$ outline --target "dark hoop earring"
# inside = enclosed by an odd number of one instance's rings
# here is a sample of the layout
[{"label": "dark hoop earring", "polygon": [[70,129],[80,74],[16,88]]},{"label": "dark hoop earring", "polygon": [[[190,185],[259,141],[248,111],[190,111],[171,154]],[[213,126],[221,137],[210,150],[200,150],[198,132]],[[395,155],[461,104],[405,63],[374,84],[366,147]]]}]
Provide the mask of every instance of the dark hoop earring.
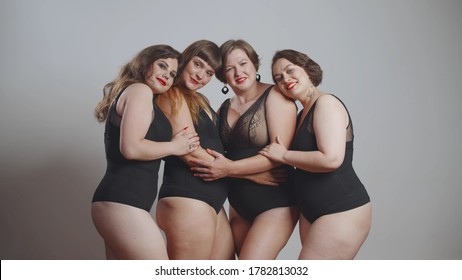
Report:
[{"label": "dark hoop earring", "polygon": [[256,81],[259,82],[261,78],[260,74],[257,73],[256,76]]},{"label": "dark hoop earring", "polygon": [[229,91],[228,87],[225,85],[227,84],[225,84],[222,89],[222,91],[221,89],[222,93],[226,95]]}]

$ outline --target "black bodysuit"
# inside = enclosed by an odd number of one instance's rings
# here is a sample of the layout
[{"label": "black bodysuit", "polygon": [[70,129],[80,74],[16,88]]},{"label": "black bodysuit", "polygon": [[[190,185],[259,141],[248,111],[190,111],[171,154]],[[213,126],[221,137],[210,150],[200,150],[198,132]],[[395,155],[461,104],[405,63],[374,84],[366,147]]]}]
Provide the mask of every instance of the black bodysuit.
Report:
[{"label": "black bodysuit", "polygon": [[[249,109],[240,116],[233,129],[229,126],[227,119],[230,103],[229,99],[225,100],[220,109],[219,125],[221,138],[226,152],[226,157],[232,160],[239,160],[257,155],[260,150],[270,143],[266,117],[266,100],[268,95],[271,90],[272,85],[261,95]],[[229,194],[228,199],[230,204],[241,216],[250,221],[260,214],[268,210],[279,207],[287,207],[297,204],[292,192],[289,188],[290,184],[282,184],[276,187],[274,186],[262,185],[246,179],[229,178]]]},{"label": "black bodysuit", "polygon": [[[108,201],[122,203],[146,210],[150,211],[156,198],[157,194],[158,173],[160,165],[160,159],[148,161],[128,160],[124,158],[120,151],[120,126],[121,118],[115,110],[119,95],[109,110],[105,128],[105,148],[107,163],[107,167],[105,175],[96,190],[93,197],[93,202],[100,201]],[[153,120],[146,134],[145,139],[160,142],[170,141],[172,133],[172,129],[168,120],[161,110],[158,108],[153,99]]]},{"label": "black bodysuit", "polygon": [[[167,197],[182,197],[200,200],[210,205],[218,214],[222,207],[228,195],[228,188],[224,179],[208,182],[204,181],[198,177],[194,177],[193,173],[188,165],[182,161],[179,157],[173,156],[164,158],[165,162],[163,181],[159,194],[159,199]],[[194,127],[200,139],[200,144],[204,149],[209,148],[218,152],[223,153],[223,147],[218,132],[216,121],[217,117],[214,111],[211,109],[213,120],[211,120],[207,113],[203,110],[200,111],[198,124]]]},{"label": "black bodysuit", "polygon": [[[323,173],[313,173],[299,169],[295,169],[294,174],[294,186],[297,200],[301,211],[304,217],[311,223],[321,216],[345,211],[364,205],[370,201],[368,194],[355,172],[352,165],[353,153],[353,126],[350,116],[348,112],[349,123],[346,129],[346,147],[344,160],[340,167],[333,172]],[[313,128],[313,117],[317,102],[316,100],[304,119],[300,119],[301,113],[299,114],[297,122],[303,121],[294,138],[291,150],[308,151],[319,151]],[[348,111],[342,101],[339,99],[347,111]]]}]

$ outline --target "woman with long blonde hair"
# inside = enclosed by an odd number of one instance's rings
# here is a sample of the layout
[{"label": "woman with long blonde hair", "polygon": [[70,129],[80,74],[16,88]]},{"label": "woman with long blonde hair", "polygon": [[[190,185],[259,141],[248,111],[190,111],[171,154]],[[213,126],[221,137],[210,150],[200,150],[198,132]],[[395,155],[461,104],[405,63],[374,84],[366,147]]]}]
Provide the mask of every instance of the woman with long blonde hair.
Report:
[{"label": "woman with long blonde hair", "polygon": [[157,183],[160,159],[170,155],[181,155],[194,151],[199,145],[197,134],[181,130],[172,137],[172,127],[165,116],[155,103],[156,97],[170,89],[177,74],[181,54],[168,45],[154,45],[144,49],[122,68],[117,78],[104,87],[103,98],[98,104],[95,110],[95,115],[100,122],[106,121],[104,137],[107,166],[106,172],[93,196],[91,212],[95,227],[104,240],[107,259],[167,259],[168,257],[164,240],[156,223],[149,214],[157,195]]},{"label": "woman with long blonde hair", "polygon": [[189,166],[191,160],[199,158],[206,160],[214,159],[204,150],[208,148],[222,151],[223,149],[216,124],[217,116],[204,95],[197,91],[210,82],[221,64],[218,45],[208,40],[199,40],[188,46],[182,53],[184,61],[183,67],[179,71],[178,83],[167,94],[159,98],[159,105],[170,121],[174,129],[188,126],[188,131],[197,132],[201,140],[201,146],[196,150],[186,155],[179,157],[169,157],[165,159],[165,164],[163,181],[159,194],[159,200],[157,208],[157,218],[159,225],[164,231],[166,236],[168,253],[171,259],[234,259],[234,252],[230,227],[223,206],[228,194],[228,189],[225,181],[205,182],[193,176]]}]

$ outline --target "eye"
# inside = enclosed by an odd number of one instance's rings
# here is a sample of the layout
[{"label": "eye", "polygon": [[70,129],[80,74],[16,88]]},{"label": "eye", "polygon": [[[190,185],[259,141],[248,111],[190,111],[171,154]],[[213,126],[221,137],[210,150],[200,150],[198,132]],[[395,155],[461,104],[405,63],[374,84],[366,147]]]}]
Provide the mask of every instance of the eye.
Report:
[{"label": "eye", "polygon": [[278,76],[274,76],[274,81],[275,79],[276,83],[278,83],[282,81],[282,76],[280,75],[276,75]]},{"label": "eye", "polygon": [[212,71],[207,71],[207,75],[210,77],[212,77],[215,73]]},{"label": "eye", "polygon": [[289,68],[288,68],[286,72],[288,74],[292,74],[294,70],[295,69]]},{"label": "eye", "polygon": [[171,73],[170,71],[170,76],[173,78],[175,78],[177,74],[176,72],[172,71]]},{"label": "eye", "polygon": [[164,63],[161,62],[159,63],[158,64],[160,68],[165,70],[166,68],[167,70],[167,65]]}]

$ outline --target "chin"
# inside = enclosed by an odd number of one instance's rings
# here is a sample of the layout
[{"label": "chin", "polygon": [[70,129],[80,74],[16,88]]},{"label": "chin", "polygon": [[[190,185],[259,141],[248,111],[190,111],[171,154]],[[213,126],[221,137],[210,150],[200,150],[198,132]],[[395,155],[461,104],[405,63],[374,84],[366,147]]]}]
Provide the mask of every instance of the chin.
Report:
[{"label": "chin", "polygon": [[194,84],[191,86],[191,90],[195,90],[196,91],[203,87],[202,85],[198,84]]},{"label": "chin", "polygon": [[188,84],[190,83],[186,84],[186,88],[191,91],[197,90],[196,89],[197,87],[193,84]]}]

